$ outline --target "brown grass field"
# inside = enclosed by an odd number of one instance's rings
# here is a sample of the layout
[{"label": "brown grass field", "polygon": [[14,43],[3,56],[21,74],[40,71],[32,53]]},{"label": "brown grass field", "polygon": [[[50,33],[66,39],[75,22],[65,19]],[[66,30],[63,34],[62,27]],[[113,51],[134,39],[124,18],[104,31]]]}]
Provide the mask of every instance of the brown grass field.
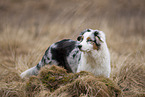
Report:
[{"label": "brown grass field", "polygon": [[[110,79],[106,80],[112,80],[117,86],[117,88],[113,88],[115,92],[120,89],[122,93],[119,95],[125,97],[145,97],[145,0],[1,0],[0,3],[0,97],[26,97],[28,96],[33,97],[46,97],[48,96],[53,97],[57,96],[64,97],[68,97],[70,91],[75,94],[76,92],[71,89],[78,90],[76,96],[85,97],[90,97],[91,95],[100,96],[105,95],[105,97],[114,96],[111,91],[112,87],[110,86],[105,88],[101,78],[97,78],[90,74],[84,75],[80,78],[74,74],[67,74],[63,72],[65,76],[70,76],[74,81],[61,84],[57,85],[56,93],[52,88],[46,89],[45,85],[42,85],[43,80],[42,76],[43,72],[37,77],[29,79],[21,79],[19,76],[22,72],[31,67],[36,65],[39,62],[45,51],[51,44],[58,41],[62,39],[69,38],[75,40],[80,32],[88,28],[101,30],[105,32],[109,49],[111,54],[111,64],[112,70]],[[28,91],[28,83],[34,84],[34,86],[39,86],[39,88],[35,90],[36,89]],[[103,87],[100,91],[100,85]],[[30,89],[32,88],[30,84]],[[83,92],[88,90],[88,92]],[[38,81],[41,79],[41,82]],[[79,88],[84,87],[86,88]]]}]

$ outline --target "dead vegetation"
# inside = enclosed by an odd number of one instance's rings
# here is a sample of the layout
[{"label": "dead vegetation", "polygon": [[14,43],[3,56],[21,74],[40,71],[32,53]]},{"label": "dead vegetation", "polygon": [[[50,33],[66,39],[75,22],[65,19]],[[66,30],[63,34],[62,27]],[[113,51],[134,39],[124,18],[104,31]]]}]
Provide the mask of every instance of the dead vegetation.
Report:
[{"label": "dead vegetation", "polygon": [[[2,0],[0,3],[0,95],[3,97],[27,97],[25,96],[45,97],[50,96],[48,97],[61,96],[59,97],[78,96],[84,97],[93,96],[113,96],[136,97],[136,96],[141,97],[145,96],[145,52],[145,38],[144,40],[145,32],[145,9],[145,1],[143,0],[136,1],[136,0],[125,1],[119,0],[111,0],[107,1],[103,0],[99,1],[93,0],[91,2],[88,0],[68,0],[70,1],[63,0],[59,1],[55,0],[51,1],[45,0],[38,1],[30,0]],[[34,76],[29,79],[24,80],[19,77],[20,73],[29,68],[36,65],[40,60],[48,46],[55,42],[65,38],[70,38],[76,40],[76,38],[82,30],[89,28],[103,30],[106,34],[108,46],[110,50],[111,56],[111,64],[112,70],[110,79],[99,77],[95,77],[91,74],[86,72],[77,73],[77,74],[68,73],[62,68],[54,66],[50,68],[47,67],[43,68],[38,76]]]},{"label": "dead vegetation", "polygon": [[[1,93],[3,97],[8,96],[15,96],[20,97],[18,96],[24,97],[28,96],[29,97],[35,97],[39,95],[41,95],[41,97],[49,96],[52,97],[61,97],[59,96],[65,97],[63,96],[67,97],[69,96],[78,97],[82,95],[87,96],[111,96],[121,96],[121,91],[118,85],[111,80],[107,78],[101,77],[96,77],[92,74],[84,71],[79,73],[73,74],[67,73],[66,70],[60,67],[54,66],[49,66],[49,69],[48,67],[44,67],[40,72],[38,76],[33,76],[28,79],[25,81],[18,82],[14,81],[8,84],[4,83],[1,87],[0,93]],[[45,91],[45,95],[44,93]]]}]

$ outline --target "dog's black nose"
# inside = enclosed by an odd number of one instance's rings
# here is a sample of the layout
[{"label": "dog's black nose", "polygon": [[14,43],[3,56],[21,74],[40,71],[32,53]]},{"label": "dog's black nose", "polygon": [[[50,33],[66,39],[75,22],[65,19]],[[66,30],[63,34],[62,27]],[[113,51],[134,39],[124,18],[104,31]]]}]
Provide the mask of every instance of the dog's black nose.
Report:
[{"label": "dog's black nose", "polygon": [[81,49],[82,45],[78,45],[78,48]]}]

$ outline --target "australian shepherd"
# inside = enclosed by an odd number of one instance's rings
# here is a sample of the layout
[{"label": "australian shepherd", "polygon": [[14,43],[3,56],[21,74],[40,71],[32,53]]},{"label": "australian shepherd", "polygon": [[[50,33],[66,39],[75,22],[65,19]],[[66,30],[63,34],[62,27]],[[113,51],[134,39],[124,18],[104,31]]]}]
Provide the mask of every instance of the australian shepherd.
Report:
[{"label": "australian shepherd", "polygon": [[49,64],[50,65],[54,64],[60,66],[64,67],[68,72],[72,72],[74,73],[82,71],[87,71],[92,73],[96,76],[103,76],[108,78],[110,75],[111,70],[110,63],[110,55],[109,50],[106,43],[105,35],[103,31],[88,29],[81,32],[76,41],[68,39],[65,39],[55,43],[50,46],[49,46],[41,60],[37,65],[25,71],[20,75],[22,78],[31,76],[32,75],[37,75],[40,69],[44,66]]}]

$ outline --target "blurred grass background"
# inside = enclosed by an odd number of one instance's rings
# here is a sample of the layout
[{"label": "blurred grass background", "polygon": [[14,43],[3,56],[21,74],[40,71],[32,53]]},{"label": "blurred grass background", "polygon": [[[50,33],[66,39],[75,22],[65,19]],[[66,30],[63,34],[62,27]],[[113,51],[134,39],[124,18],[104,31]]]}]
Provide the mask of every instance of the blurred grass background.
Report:
[{"label": "blurred grass background", "polygon": [[94,0],[31,0],[1,0],[0,3],[0,84],[6,84],[10,85],[15,82],[21,83],[21,79],[19,78],[19,74],[25,70],[35,65],[39,62],[45,51],[51,44],[62,39],[67,38],[76,39],[80,32],[88,28],[101,30],[105,32],[109,49],[111,54],[111,64],[112,68],[111,77],[121,88],[124,92],[123,96],[145,95],[145,46],[145,1],[143,0]]}]

